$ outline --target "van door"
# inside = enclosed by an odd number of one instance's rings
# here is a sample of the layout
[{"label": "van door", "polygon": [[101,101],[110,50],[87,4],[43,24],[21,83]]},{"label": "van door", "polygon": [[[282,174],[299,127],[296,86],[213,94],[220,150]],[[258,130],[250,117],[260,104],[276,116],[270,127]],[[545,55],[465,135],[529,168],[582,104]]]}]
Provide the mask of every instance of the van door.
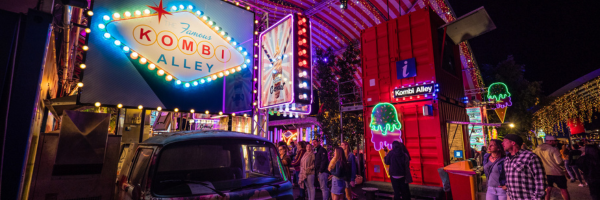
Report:
[{"label": "van door", "polygon": [[141,147],[137,150],[135,158],[132,163],[130,172],[129,170],[128,180],[124,187],[125,194],[122,199],[128,200],[131,199],[137,200],[141,197],[143,190],[145,186],[146,175],[148,170],[150,161],[152,157],[154,150],[153,148],[147,148]]}]

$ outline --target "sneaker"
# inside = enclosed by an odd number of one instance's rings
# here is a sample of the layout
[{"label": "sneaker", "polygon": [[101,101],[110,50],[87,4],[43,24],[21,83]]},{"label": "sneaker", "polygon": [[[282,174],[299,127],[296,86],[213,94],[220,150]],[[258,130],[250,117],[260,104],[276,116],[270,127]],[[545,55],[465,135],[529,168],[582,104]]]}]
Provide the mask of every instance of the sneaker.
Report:
[{"label": "sneaker", "polygon": [[578,186],[580,187],[584,187],[584,185],[580,183]]}]

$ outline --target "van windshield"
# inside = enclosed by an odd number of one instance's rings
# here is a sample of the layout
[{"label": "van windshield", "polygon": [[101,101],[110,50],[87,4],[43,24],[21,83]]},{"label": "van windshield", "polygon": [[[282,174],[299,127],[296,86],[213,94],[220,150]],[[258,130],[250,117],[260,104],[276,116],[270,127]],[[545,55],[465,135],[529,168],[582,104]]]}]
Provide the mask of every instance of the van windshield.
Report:
[{"label": "van windshield", "polygon": [[157,195],[178,196],[185,196],[216,193],[221,192],[254,186],[268,185],[282,180],[276,152],[274,146],[267,142],[252,140],[218,139],[207,139],[207,140],[184,142],[166,145],[159,153],[152,183],[152,192]]}]

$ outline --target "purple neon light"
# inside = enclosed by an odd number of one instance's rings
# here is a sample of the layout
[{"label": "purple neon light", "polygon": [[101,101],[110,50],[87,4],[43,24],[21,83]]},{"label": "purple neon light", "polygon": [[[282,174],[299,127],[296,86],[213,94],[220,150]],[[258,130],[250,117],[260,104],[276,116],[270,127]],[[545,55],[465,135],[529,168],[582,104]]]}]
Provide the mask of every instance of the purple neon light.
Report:
[{"label": "purple neon light", "polygon": [[[258,86],[259,93],[258,94],[258,103],[259,109],[262,109],[276,107],[280,105],[286,104],[290,104],[295,102],[295,97],[293,97],[291,101],[272,105],[267,106],[263,107],[261,102],[262,84],[261,86],[262,80],[262,57],[263,51],[260,50],[262,46],[262,36],[277,26],[290,18],[291,18],[292,22],[292,34],[296,35],[294,28],[296,25],[293,16],[293,14],[289,14],[273,25],[264,31],[259,35],[259,68],[258,77],[259,77]],[[291,70],[292,72],[291,80],[292,82],[292,94],[295,94],[294,90],[295,84],[293,79],[295,71],[296,70]],[[297,64],[294,60],[295,53],[292,53],[292,66],[295,66]],[[292,46],[296,47],[296,42],[293,42]]]}]

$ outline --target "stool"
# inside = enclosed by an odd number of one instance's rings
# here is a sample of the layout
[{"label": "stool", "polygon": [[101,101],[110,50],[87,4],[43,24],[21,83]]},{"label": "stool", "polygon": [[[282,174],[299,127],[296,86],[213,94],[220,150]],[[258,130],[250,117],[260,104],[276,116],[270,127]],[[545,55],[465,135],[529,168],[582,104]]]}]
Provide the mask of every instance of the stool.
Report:
[{"label": "stool", "polygon": [[371,187],[363,187],[362,190],[365,191],[365,196],[367,200],[375,200],[376,198],[376,193],[378,190],[377,188]]}]

